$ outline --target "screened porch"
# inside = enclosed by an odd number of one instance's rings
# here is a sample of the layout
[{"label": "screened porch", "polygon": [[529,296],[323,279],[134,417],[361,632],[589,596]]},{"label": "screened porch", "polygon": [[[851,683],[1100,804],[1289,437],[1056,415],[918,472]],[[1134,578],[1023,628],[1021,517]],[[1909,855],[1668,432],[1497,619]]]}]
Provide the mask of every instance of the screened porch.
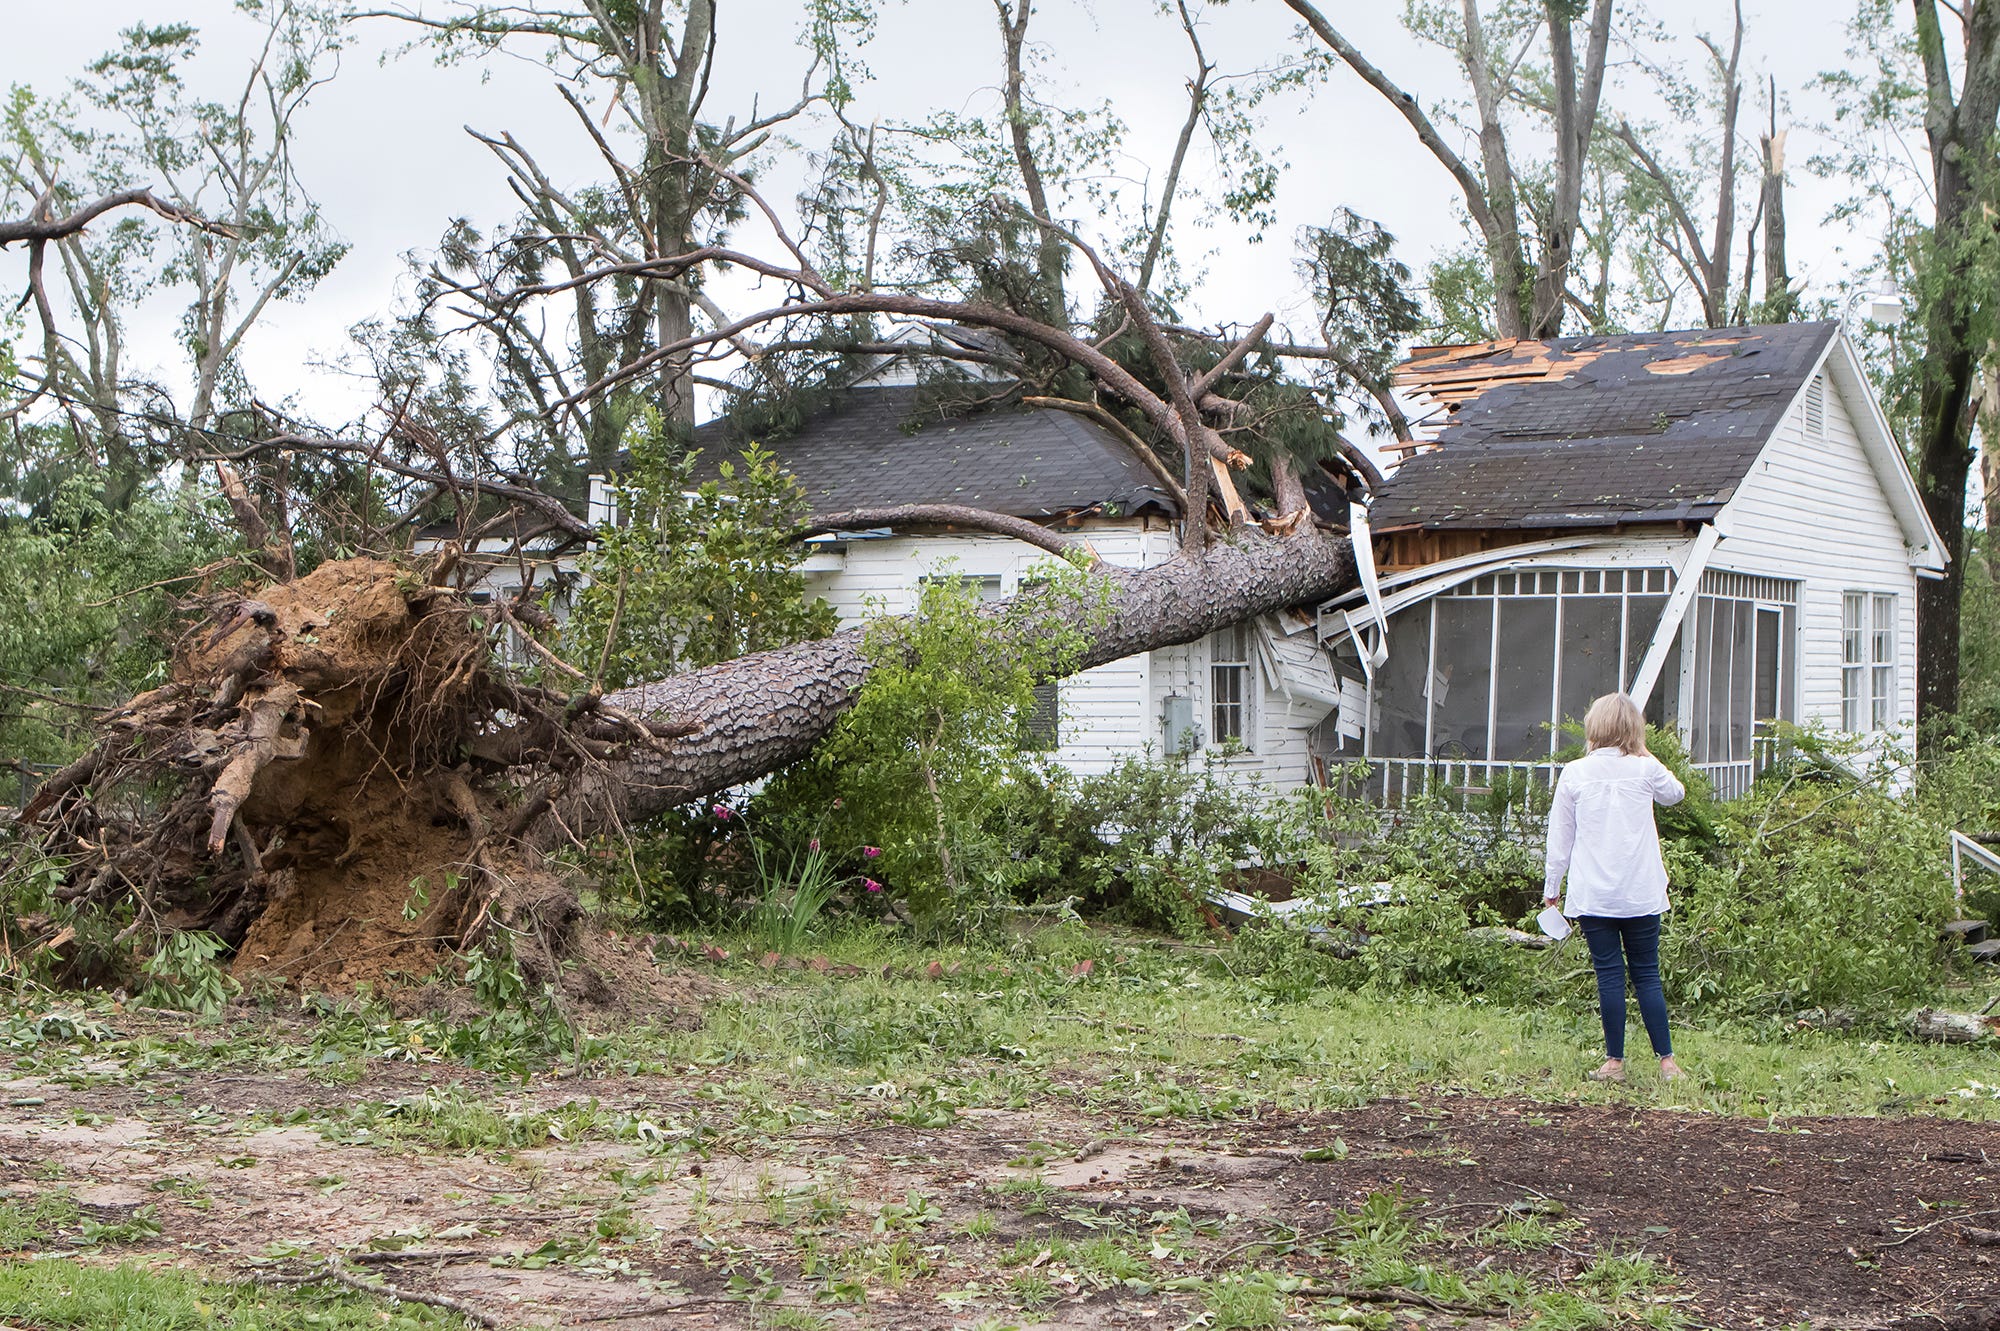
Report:
[{"label": "screened porch", "polygon": [[[1580,719],[1592,698],[1630,687],[1658,629],[1674,583],[1671,567],[1523,568],[1471,577],[1388,616],[1385,661],[1370,669],[1351,636],[1330,643],[1353,703],[1323,727],[1316,743],[1325,768],[1363,772],[1367,796],[1397,805],[1425,791],[1471,793],[1506,784],[1552,785],[1561,767],[1556,755],[1581,743]],[[1645,706],[1649,722],[1678,728],[1693,760],[1726,799],[1742,794],[1775,754],[1769,722],[1794,717],[1798,584],[1710,569],[1668,645],[1664,668]]]}]

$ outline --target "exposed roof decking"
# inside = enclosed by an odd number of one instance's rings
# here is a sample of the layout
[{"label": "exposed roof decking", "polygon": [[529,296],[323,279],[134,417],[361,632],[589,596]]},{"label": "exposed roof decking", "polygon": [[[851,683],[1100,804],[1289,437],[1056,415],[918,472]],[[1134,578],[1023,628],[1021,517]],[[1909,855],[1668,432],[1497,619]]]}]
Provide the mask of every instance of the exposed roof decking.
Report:
[{"label": "exposed roof decking", "polygon": [[1599,527],[1630,522],[1707,521],[1727,503],[1825,354],[1838,325],[1825,322],[1665,333],[1496,342],[1464,347],[1419,348],[1396,373],[1397,386],[1432,397],[1453,411],[1434,447],[1405,459],[1374,506],[1375,528]]}]

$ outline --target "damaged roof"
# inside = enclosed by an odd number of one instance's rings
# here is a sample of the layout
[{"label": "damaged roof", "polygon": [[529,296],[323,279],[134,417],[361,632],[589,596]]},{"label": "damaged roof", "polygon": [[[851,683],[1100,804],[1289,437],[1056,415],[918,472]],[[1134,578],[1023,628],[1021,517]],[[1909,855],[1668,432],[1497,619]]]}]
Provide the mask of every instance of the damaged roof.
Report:
[{"label": "damaged roof", "polygon": [[1833,321],[1626,335],[1504,340],[1466,346],[1418,348],[1394,376],[1397,387],[1433,399],[1450,413],[1434,446],[1405,458],[1372,508],[1374,528],[1545,528],[1707,520],[1728,502],[1838,332]]},{"label": "damaged roof", "polygon": [[[861,508],[930,503],[959,504],[1037,520],[1102,506],[1113,514],[1175,513],[1175,505],[1150,470],[1111,434],[1089,421],[1059,410],[1014,404],[949,416],[912,386],[866,386],[846,389],[791,436],[764,444],[802,484],[815,513],[828,514]],[[697,428],[705,472],[740,449],[724,419]]]}]

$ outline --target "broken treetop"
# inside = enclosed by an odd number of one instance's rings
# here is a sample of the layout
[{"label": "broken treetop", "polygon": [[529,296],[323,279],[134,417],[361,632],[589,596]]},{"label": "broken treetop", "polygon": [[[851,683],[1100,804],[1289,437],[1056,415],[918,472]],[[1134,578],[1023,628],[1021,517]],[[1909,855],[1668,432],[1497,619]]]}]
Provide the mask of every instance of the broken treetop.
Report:
[{"label": "broken treetop", "polygon": [[1375,528],[1549,528],[1710,519],[1728,501],[1818,364],[1838,327],[1832,321],[1612,336],[1506,340],[1473,345],[1419,348],[1395,373],[1396,386],[1432,399],[1450,413],[1435,445],[1403,461],[1372,510]]},{"label": "broken treetop", "polygon": [[[1147,511],[1172,515],[1175,507],[1146,466],[1099,426],[1060,410],[1014,405],[949,416],[912,386],[863,386],[842,391],[828,408],[811,416],[796,433],[765,445],[801,484],[816,515],[909,504],[956,504],[1036,520],[1103,506],[1111,514],[1128,516]],[[714,421],[697,429],[704,474],[740,450],[724,421]]]}]

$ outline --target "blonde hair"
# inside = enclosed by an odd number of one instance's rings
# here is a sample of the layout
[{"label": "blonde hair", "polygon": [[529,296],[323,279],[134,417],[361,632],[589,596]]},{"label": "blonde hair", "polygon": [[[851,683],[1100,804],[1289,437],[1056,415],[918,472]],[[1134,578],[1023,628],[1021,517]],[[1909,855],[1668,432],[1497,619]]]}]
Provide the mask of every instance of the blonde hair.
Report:
[{"label": "blonde hair", "polygon": [[1591,704],[1583,720],[1587,746],[1591,749],[1616,747],[1628,755],[1646,755],[1645,722],[1640,709],[1629,696],[1619,693],[1599,697]]}]

